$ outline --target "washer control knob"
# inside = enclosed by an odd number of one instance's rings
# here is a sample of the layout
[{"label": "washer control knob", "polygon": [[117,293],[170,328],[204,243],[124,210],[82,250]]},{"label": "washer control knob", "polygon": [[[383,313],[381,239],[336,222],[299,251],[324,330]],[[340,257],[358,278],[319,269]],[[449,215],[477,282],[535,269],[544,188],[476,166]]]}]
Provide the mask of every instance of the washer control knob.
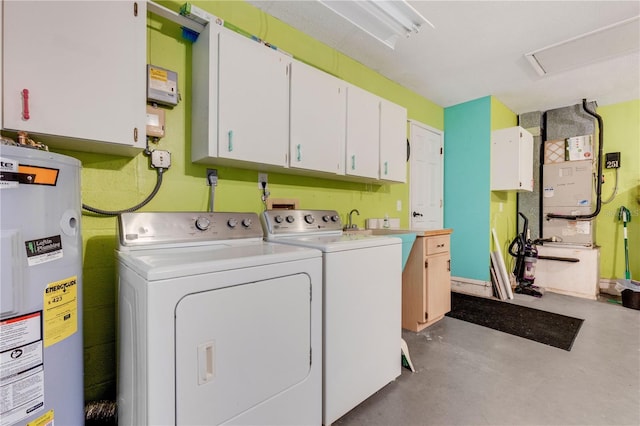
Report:
[{"label": "washer control knob", "polygon": [[327,215],[323,215],[322,220],[325,222],[330,222],[331,218],[331,216]]},{"label": "washer control knob", "polygon": [[283,218],[282,216],[278,215],[277,214],[274,218],[275,222],[278,223],[282,223],[284,219]]},{"label": "washer control knob", "polygon": [[293,223],[295,219],[294,218],[292,215],[288,215],[286,218],[286,221],[289,223]]},{"label": "washer control knob", "polygon": [[331,220],[334,222],[339,222],[340,219],[338,215],[333,215],[332,217],[331,215]]},{"label": "washer control knob", "polygon": [[204,217],[201,216],[196,219],[195,224],[196,228],[199,230],[204,231],[208,229],[210,225],[210,221],[208,218]]},{"label": "washer control knob", "polygon": [[310,224],[314,223],[315,219],[314,218],[311,214],[308,214],[304,216],[304,219],[306,223]]},{"label": "washer control knob", "polygon": [[235,228],[237,226],[238,222],[236,219],[232,218],[231,218],[227,221],[227,225],[231,228]]},{"label": "washer control knob", "polygon": [[252,221],[250,218],[246,218],[242,220],[242,225],[246,228],[247,228],[251,227]]}]

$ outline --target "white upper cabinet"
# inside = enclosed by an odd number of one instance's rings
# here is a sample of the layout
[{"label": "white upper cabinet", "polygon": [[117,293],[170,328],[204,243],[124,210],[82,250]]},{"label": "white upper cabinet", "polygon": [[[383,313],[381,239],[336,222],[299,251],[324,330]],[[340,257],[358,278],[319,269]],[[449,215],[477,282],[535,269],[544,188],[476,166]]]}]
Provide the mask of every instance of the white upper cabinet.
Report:
[{"label": "white upper cabinet", "polygon": [[215,160],[223,160],[286,167],[289,133],[289,66],[291,58],[250,39],[215,25],[208,25],[194,44],[193,83],[193,103],[192,160],[203,162],[221,162]]},{"label": "white upper cabinet", "polygon": [[211,24],[206,26],[193,45],[192,72],[192,161],[200,163],[223,164],[238,167],[278,171],[354,181],[406,182],[406,109],[322,71],[220,26]]},{"label": "white upper cabinet", "polygon": [[533,135],[523,128],[518,126],[493,131],[491,137],[491,191],[533,191]]},{"label": "white upper cabinet", "polygon": [[291,65],[290,126],[289,164],[291,168],[339,174],[344,174],[344,152],[346,113],[346,86],[345,82],[322,71],[295,60]]},{"label": "white upper cabinet", "polygon": [[381,98],[380,103],[380,147],[379,178],[386,181],[402,183],[406,182],[407,142],[407,111],[405,108]]},{"label": "white upper cabinet", "polygon": [[33,138],[53,146],[73,150],[135,155],[145,147],[146,99],[146,2],[116,1],[51,2],[47,1],[4,1],[2,21],[2,79],[2,128],[12,131],[23,130],[33,134]]},{"label": "white upper cabinet", "polygon": [[380,98],[369,92],[349,84],[347,88],[347,114],[345,170],[346,175],[373,179],[378,180],[379,160],[380,118]]}]

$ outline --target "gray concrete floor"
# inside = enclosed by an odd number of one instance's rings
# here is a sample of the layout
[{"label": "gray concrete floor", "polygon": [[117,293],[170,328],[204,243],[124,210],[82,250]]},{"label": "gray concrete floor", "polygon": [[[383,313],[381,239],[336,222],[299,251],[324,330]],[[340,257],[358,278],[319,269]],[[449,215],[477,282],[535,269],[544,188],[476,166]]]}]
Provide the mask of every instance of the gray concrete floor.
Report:
[{"label": "gray concrete floor", "polygon": [[419,333],[403,331],[403,337],[408,345],[416,372],[403,368],[401,376],[334,423],[341,426],[360,425],[593,425],[640,425],[640,311],[609,302],[606,296],[599,302],[547,292],[541,299],[520,295],[508,302],[585,319],[570,352],[448,317]]}]

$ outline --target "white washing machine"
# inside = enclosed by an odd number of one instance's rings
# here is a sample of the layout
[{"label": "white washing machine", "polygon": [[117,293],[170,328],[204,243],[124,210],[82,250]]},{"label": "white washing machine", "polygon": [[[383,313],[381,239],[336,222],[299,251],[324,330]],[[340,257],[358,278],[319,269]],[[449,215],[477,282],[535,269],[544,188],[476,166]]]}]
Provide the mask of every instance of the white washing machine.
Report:
[{"label": "white washing machine", "polygon": [[119,304],[118,421],[120,425],[211,425],[226,424],[279,425],[319,425],[321,420],[322,317],[322,260],[320,251],[265,242],[257,213],[228,213],[180,212],[176,213],[128,213],[120,216],[118,222],[119,247],[117,251]]},{"label": "white washing machine", "polygon": [[319,249],[323,254],[323,423],[328,426],[401,374],[401,319],[402,241],[398,238],[362,235],[343,235],[341,220],[335,210],[270,210],[264,212],[261,217],[267,240],[288,245]]}]

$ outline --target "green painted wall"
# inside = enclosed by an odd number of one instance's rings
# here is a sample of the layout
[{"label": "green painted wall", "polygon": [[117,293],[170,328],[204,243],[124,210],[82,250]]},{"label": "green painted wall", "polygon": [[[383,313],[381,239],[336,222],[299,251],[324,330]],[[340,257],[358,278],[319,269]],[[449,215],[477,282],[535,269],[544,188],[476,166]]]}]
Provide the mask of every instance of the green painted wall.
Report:
[{"label": "green painted wall", "polygon": [[489,254],[488,249],[490,245],[490,150],[491,96],[445,108],[444,175],[444,227],[455,229],[451,236],[451,276],[485,281],[489,281]]},{"label": "green painted wall", "polygon": [[[190,147],[191,107],[191,43],[182,39],[180,26],[149,13],[147,23],[147,62],[177,72],[182,100],[175,108],[166,111],[166,136],[153,148],[171,151],[173,165],[164,175],[164,181],[158,195],[141,211],[205,211],[208,206],[209,189],[205,180],[206,166],[192,164]],[[116,311],[115,218],[83,216],[84,262],[83,272],[84,282],[85,400],[115,398],[116,358]],[[297,58],[407,108],[409,117],[439,129],[444,130],[444,112],[442,108],[353,60],[247,4],[239,1],[193,2],[241,29],[273,43]],[[272,198],[298,198],[302,208],[328,208],[338,210],[343,219],[352,208],[358,208],[362,216],[354,217],[356,224],[363,228],[366,217],[382,217],[387,213],[392,217],[401,217],[401,226],[408,227],[409,185],[377,185],[336,181],[282,174],[269,173],[269,186]],[[156,183],[156,173],[148,168],[148,159],[143,154],[130,158],[70,151],[60,152],[82,160],[82,197],[85,204],[108,210],[124,209],[139,203],[150,193]],[[216,192],[216,211],[262,211],[263,207],[257,185],[257,170],[244,170],[228,167],[217,167],[219,176]],[[160,1],[162,5],[176,12],[184,1]],[[397,200],[401,200],[403,211],[396,211]]]},{"label": "green painted wall", "polygon": [[[636,280],[640,279],[640,99],[627,102],[599,107],[596,111],[603,117],[604,131],[604,152],[621,152],[621,166],[618,172],[618,188],[617,195],[613,201],[607,204],[603,204],[601,211],[596,221],[596,241],[601,248],[600,277],[611,279],[624,278],[625,268],[624,263],[623,226],[618,216],[620,206],[624,206],[630,210],[632,216],[628,229],[630,268],[632,276]],[[604,169],[605,182],[602,191],[602,196],[605,201],[611,196],[615,185],[615,169]]]}]

